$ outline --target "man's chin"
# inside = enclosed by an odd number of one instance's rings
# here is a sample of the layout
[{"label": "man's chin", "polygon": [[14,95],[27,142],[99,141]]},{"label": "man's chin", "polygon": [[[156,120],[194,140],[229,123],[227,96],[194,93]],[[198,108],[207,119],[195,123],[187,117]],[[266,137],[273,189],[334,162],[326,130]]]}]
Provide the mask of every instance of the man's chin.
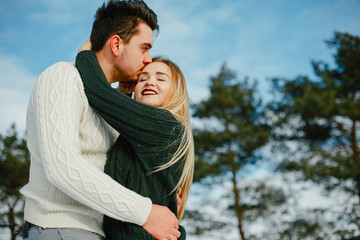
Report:
[{"label": "man's chin", "polygon": [[134,92],[135,90],[135,86],[131,87],[129,89],[130,92]]}]

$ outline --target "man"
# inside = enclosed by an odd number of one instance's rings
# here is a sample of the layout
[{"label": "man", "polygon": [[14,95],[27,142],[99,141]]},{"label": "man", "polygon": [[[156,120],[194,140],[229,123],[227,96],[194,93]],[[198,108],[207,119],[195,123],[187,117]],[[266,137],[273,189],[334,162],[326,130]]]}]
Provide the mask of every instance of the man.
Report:
[{"label": "man", "polygon": [[[103,239],[104,234],[102,229],[103,215],[142,226],[147,231],[157,239],[170,239],[174,236],[179,238],[178,222],[174,214],[165,207],[152,204],[150,199],[141,196],[121,186],[103,172],[107,149],[116,141],[117,133],[93,112],[87,101],[80,76],[73,63],[60,62],[43,71],[36,83],[29,103],[27,115],[27,141],[31,156],[31,162],[29,183],[20,190],[26,198],[24,216],[26,223],[24,238],[29,240],[38,239]],[[120,81],[122,85],[129,87],[128,81],[136,81],[143,67],[152,61],[149,51],[153,43],[153,31],[158,29],[157,18],[153,11],[142,1],[118,1],[112,0],[98,9],[91,34],[91,42],[102,69],[110,83]]]}]

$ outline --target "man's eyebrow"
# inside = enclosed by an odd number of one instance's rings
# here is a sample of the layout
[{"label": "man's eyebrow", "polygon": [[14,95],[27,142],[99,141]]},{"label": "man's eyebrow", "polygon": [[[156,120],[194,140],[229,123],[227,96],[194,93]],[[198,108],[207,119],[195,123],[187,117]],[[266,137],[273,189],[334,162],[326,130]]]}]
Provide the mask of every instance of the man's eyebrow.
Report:
[{"label": "man's eyebrow", "polygon": [[144,43],[141,45],[146,46],[150,49],[152,48],[152,44],[150,43]]}]

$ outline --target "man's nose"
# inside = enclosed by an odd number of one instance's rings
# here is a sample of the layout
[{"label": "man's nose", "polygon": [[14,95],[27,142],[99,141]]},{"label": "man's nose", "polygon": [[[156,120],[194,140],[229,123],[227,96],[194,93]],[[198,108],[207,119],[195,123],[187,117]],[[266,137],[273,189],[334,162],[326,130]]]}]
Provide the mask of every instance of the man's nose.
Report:
[{"label": "man's nose", "polygon": [[152,62],[152,59],[150,53],[147,53],[146,56],[145,56],[143,61],[144,65],[146,65]]}]

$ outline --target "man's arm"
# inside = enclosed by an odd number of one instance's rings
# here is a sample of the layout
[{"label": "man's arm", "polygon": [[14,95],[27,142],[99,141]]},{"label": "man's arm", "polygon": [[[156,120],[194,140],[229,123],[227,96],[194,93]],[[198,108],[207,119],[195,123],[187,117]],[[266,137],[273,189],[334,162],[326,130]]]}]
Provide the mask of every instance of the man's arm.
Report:
[{"label": "man's arm", "polygon": [[102,213],[119,220],[130,222],[140,225],[144,224],[151,210],[151,200],[143,197],[121,186],[110,177],[94,166],[81,154],[80,141],[80,123],[82,120],[82,114],[84,110],[84,98],[79,91],[80,86],[76,81],[76,69],[70,65],[64,63],[60,63],[54,67],[50,67],[39,79],[34,90],[34,96],[32,100],[36,110],[33,114],[33,119],[37,128],[36,133],[40,140],[37,147],[38,151],[38,155],[36,159],[40,161],[44,167],[47,179],[54,185],[72,198]]}]

